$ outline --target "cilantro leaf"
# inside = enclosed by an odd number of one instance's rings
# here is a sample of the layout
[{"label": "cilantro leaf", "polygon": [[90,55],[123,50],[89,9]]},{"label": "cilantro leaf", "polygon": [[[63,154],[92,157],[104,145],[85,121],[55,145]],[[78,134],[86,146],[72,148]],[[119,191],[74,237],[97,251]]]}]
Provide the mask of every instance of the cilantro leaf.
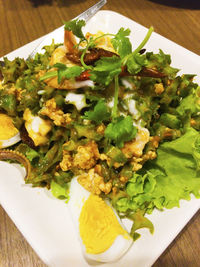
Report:
[{"label": "cilantro leaf", "polygon": [[97,71],[108,71],[106,72],[112,71],[117,68],[118,70],[119,68],[121,72],[121,62],[120,58],[116,56],[111,56],[113,57],[103,57],[99,60],[96,62],[94,70],[95,69]]},{"label": "cilantro leaf", "polygon": [[97,104],[95,106],[93,111],[89,111],[85,112],[83,118],[86,119],[94,121],[98,123],[102,122],[103,120],[107,120],[109,119],[111,114],[109,113],[111,112],[109,112],[104,100],[100,99],[102,100],[99,100]]},{"label": "cilantro leaf", "polygon": [[42,77],[41,76],[39,80],[42,81],[53,77],[57,76],[57,71],[50,71],[46,72]]},{"label": "cilantro leaf", "polygon": [[108,125],[105,131],[105,136],[110,139],[114,141],[119,148],[121,148],[124,146],[124,142],[132,140],[136,135],[137,131],[136,127],[134,126],[133,125],[133,121],[131,116],[127,116],[127,117],[120,116],[115,119],[115,121],[109,124]]},{"label": "cilantro leaf", "polygon": [[53,66],[55,67],[59,70],[57,70],[58,76],[58,83],[61,83],[62,79],[64,78],[68,79],[76,77],[80,75],[83,69],[79,66],[76,66],[68,67],[64,64],[60,63],[57,63]]},{"label": "cilantro leaf", "polygon": [[86,24],[84,20],[80,20],[76,19],[76,20],[69,21],[65,23],[65,30],[72,31],[75,36],[81,39],[85,39],[84,35],[82,31],[82,27],[86,25],[84,24]]},{"label": "cilantro leaf", "polygon": [[126,30],[122,27],[111,41],[112,44],[114,48],[120,56],[121,58],[125,58],[124,57],[132,52],[132,45],[129,39],[129,38],[126,37],[130,35],[130,29],[126,29]]},{"label": "cilantro leaf", "polygon": [[127,66],[128,72],[132,74],[137,74],[140,70],[141,72],[142,67],[147,65],[147,61],[145,55],[141,55],[138,53],[136,54],[131,56],[127,61]]},{"label": "cilantro leaf", "polygon": [[118,75],[121,71],[121,60],[119,57],[115,56],[111,57],[103,57],[99,60],[96,62],[95,66],[91,72],[91,74],[90,79],[98,83],[106,85],[110,85],[108,84],[113,80],[114,76]]},{"label": "cilantro leaf", "polygon": [[142,68],[144,66],[147,64],[146,56],[139,53],[141,49],[142,49],[149,39],[154,29],[152,28],[154,27],[150,27],[145,37],[138,47],[131,53],[130,53],[123,58],[123,65],[127,65],[127,70],[128,68],[129,73],[134,74],[138,73]]}]

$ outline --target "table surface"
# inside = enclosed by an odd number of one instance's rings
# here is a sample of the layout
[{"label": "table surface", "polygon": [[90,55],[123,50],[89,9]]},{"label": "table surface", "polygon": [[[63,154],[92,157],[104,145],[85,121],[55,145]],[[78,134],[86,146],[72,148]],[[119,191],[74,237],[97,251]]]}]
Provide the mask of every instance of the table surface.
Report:
[{"label": "table surface", "polygon": [[[49,32],[62,25],[63,21],[66,21],[75,17],[96,2],[95,0],[11,0],[0,0],[0,32],[1,36],[0,47],[0,57],[23,45]],[[166,37],[188,49],[200,55],[200,5],[199,1],[189,1],[167,0],[169,1],[127,0],[120,1],[114,0],[109,0],[103,9],[115,11],[122,14],[147,27],[153,25],[156,32]],[[2,208],[0,206],[0,267],[43,267],[45,266],[20,233]],[[200,266],[200,211],[194,217],[156,262],[153,266],[156,267],[181,267],[195,267]]]}]

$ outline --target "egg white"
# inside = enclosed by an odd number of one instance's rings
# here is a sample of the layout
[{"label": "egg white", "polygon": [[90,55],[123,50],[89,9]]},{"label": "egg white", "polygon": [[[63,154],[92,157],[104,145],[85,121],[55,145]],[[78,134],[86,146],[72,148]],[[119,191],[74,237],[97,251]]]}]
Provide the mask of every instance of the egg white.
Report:
[{"label": "egg white", "polygon": [[6,140],[0,140],[0,148],[6,148],[11,146],[19,142],[20,141],[21,141],[20,133],[18,132],[16,135]]},{"label": "egg white", "polygon": [[71,93],[71,92],[67,94],[65,98],[65,101],[68,103],[74,104],[76,107],[78,111],[79,111],[83,108],[87,106],[86,101],[85,95],[83,94],[79,94]]},{"label": "egg white", "polygon": [[[96,254],[91,254],[86,252],[86,249],[80,236],[79,227],[79,219],[81,211],[86,200],[87,200],[91,193],[84,189],[78,182],[77,177],[72,179],[71,183],[70,192],[70,198],[68,204],[69,209],[71,214],[74,225],[77,232],[78,238],[80,242],[83,253],[86,258],[86,259],[93,260],[97,262],[112,262],[118,260],[124,254],[125,254],[132,244],[133,243],[133,239],[127,233],[127,237],[125,238],[124,236],[120,235],[117,236],[113,243],[107,250],[102,253]],[[126,230],[124,226],[115,211],[113,210],[114,213],[118,221],[122,227]]]},{"label": "egg white", "polygon": [[45,144],[48,140],[46,136],[51,129],[51,123],[49,120],[45,120],[38,116],[36,116],[32,115],[31,111],[27,108],[24,112],[23,118],[25,122],[25,127],[27,131],[29,136],[33,141],[35,145],[36,146]]},{"label": "egg white", "polygon": [[15,144],[21,140],[19,131],[18,130],[14,125],[12,121],[12,118],[5,114],[0,113],[0,148],[6,148],[11,146]]}]

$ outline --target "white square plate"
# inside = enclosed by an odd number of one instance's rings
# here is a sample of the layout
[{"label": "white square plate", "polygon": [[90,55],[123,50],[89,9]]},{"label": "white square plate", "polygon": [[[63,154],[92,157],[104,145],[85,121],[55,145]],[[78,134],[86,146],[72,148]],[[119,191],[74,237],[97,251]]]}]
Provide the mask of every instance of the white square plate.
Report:
[{"label": "white square plate", "polygon": [[[4,162],[0,162],[0,203],[36,252],[47,265],[53,267],[64,267],[68,266],[79,267],[91,266],[85,260],[82,255],[78,239],[71,220],[67,205],[62,201],[49,197],[46,189],[38,188],[33,188],[24,184],[23,177],[23,169],[16,165],[11,165]],[[152,215],[148,216],[155,226],[155,232],[152,236],[146,229],[140,231],[142,237],[136,241],[126,255],[122,257],[119,261],[111,264],[98,264],[98,266],[137,267],[144,267],[151,266],[197,211],[200,207],[200,199],[195,199],[193,196],[190,201],[180,201],[180,208],[175,208],[161,212],[155,210]],[[182,73],[187,73],[198,74],[196,81],[200,84],[200,57],[167,39],[155,33],[153,33],[146,47],[148,51],[158,52],[159,47],[166,53],[171,54],[172,60],[172,65],[180,69]],[[95,32],[98,30],[111,33],[116,33],[120,27],[131,28],[131,39],[134,48],[142,41],[147,31],[146,28],[127,18],[117,13],[110,11],[99,11],[87,24],[85,31]],[[18,49],[7,55],[10,60],[16,57],[22,57],[26,58],[45,36]],[[55,42],[63,42],[63,29],[60,28],[53,33]],[[51,43],[52,34],[47,41],[45,38],[45,43]]]}]

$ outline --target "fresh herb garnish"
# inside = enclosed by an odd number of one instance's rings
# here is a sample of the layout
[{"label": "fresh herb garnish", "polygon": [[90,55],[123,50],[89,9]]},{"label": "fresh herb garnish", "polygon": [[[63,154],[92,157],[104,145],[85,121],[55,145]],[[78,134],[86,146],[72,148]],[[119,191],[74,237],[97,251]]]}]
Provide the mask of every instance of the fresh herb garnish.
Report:
[{"label": "fresh herb garnish", "polygon": [[94,121],[98,123],[100,123],[109,119],[111,114],[110,113],[108,110],[108,108],[104,100],[100,99],[96,105],[95,104],[94,110],[86,111],[84,114],[83,119],[86,119]]},{"label": "fresh herb garnish", "polygon": [[44,74],[41,78],[40,76],[40,81],[46,80],[50,78],[52,78],[56,76],[57,76],[57,71],[50,71],[46,73],[45,72],[45,76]]},{"label": "fresh herb garnish", "polygon": [[72,31],[74,35],[81,39],[82,40],[86,40],[86,39],[82,31],[82,27],[86,25],[84,24],[86,24],[84,20],[80,20],[76,19],[77,20],[73,20],[71,21],[65,22],[65,30]]},{"label": "fresh herb garnish", "polygon": [[130,35],[130,29],[128,29],[120,28],[120,29],[113,39],[112,38],[111,42],[115,50],[120,56],[122,58],[123,58],[132,52],[132,45],[128,37],[126,37]]},{"label": "fresh herb garnish", "polygon": [[112,82],[113,78],[121,72],[121,60],[119,57],[115,56],[111,57],[103,57],[99,60],[96,62],[95,66],[91,72],[91,74],[90,79],[96,82],[101,84],[108,85]]},{"label": "fresh herb garnish", "polygon": [[154,29],[152,28],[154,27],[150,27],[144,39],[140,44],[133,52],[125,56],[123,60],[123,65],[127,65],[128,72],[131,74],[136,74],[141,70],[143,66],[145,66],[147,62],[144,55],[140,55],[139,53],[141,49],[142,49],[149,39]]},{"label": "fresh herb garnish", "polygon": [[57,68],[58,76],[58,83],[61,83],[62,79],[64,78],[68,79],[78,77],[81,73],[83,70],[83,68],[79,66],[76,66],[68,67],[64,64],[60,63],[57,63],[53,66]]},{"label": "fresh herb garnish", "polygon": [[113,122],[108,125],[105,131],[105,136],[110,139],[113,140],[118,147],[121,148],[124,146],[124,142],[132,140],[136,135],[137,131],[137,130],[135,126],[133,126],[133,120],[131,116],[127,116],[125,117],[121,116],[114,119]]}]

